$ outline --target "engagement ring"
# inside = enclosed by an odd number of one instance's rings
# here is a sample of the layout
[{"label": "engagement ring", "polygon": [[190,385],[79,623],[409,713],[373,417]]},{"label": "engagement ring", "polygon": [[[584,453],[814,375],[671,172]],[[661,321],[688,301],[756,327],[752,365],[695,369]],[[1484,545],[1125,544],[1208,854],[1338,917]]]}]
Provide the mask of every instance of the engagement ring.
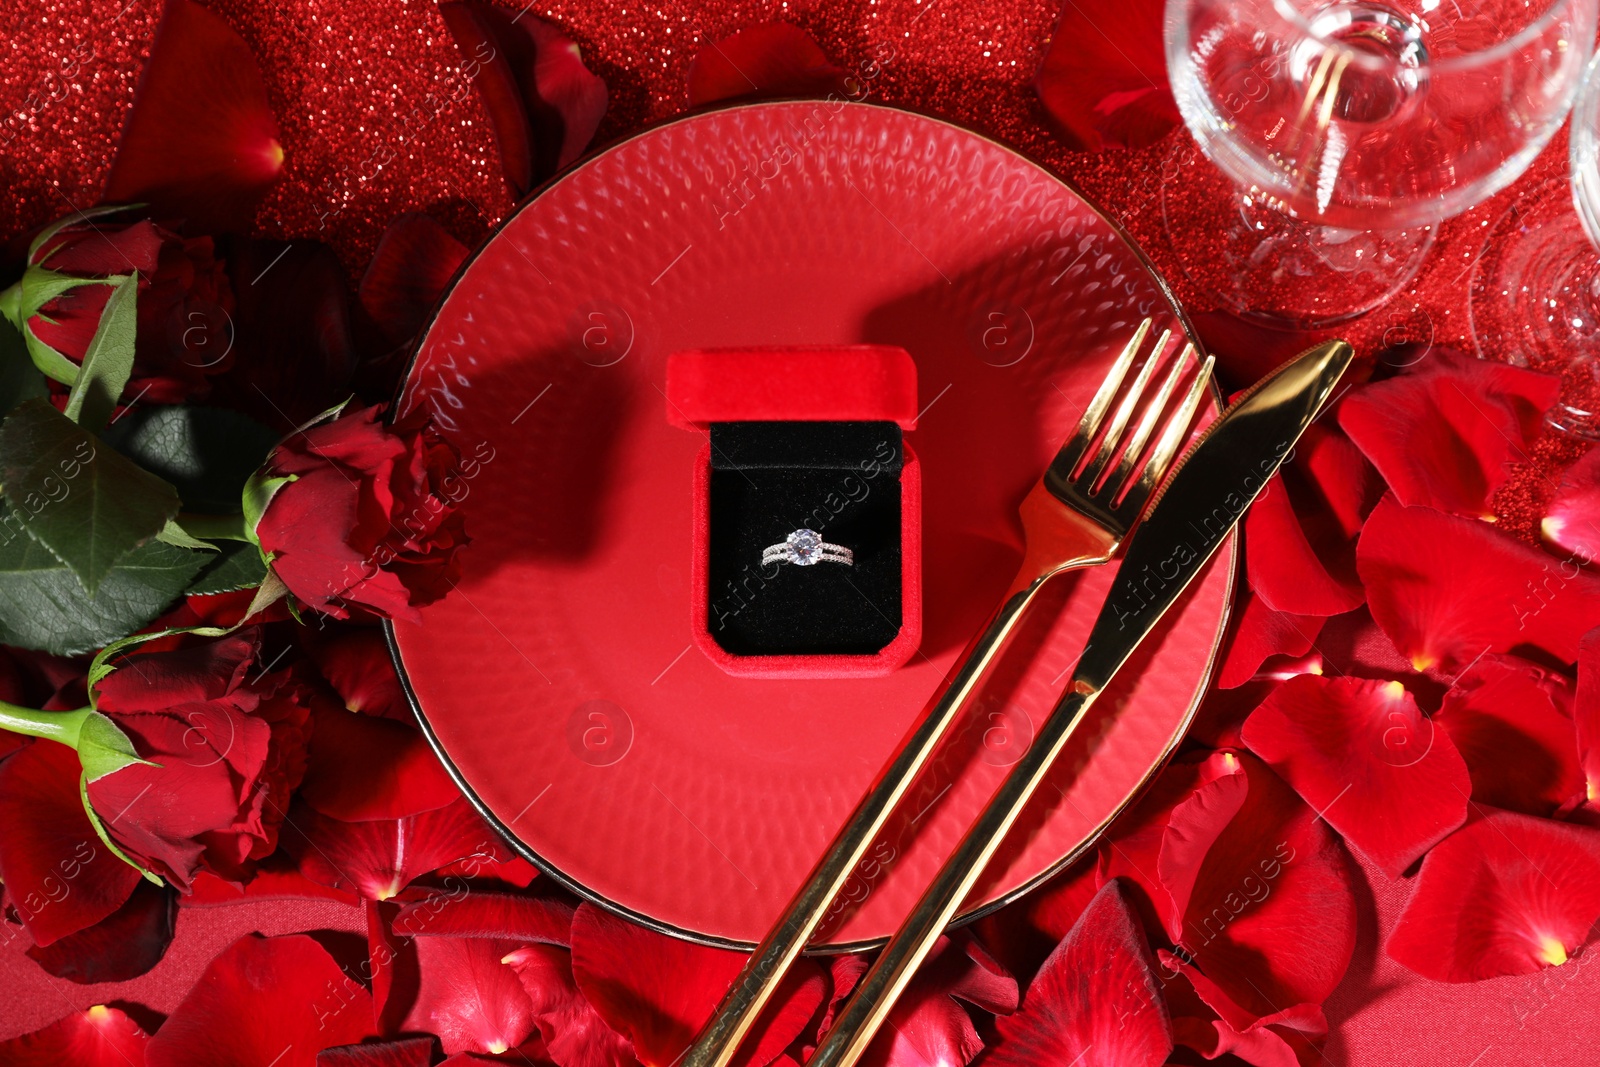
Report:
[{"label": "engagement ring", "polygon": [[821,562],[832,562],[853,565],[853,551],[840,545],[824,542],[819,534],[809,529],[799,529],[789,534],[785,541],[767,547],[763,552],[762,563],[786,562],[801,566],[809,566]]}]

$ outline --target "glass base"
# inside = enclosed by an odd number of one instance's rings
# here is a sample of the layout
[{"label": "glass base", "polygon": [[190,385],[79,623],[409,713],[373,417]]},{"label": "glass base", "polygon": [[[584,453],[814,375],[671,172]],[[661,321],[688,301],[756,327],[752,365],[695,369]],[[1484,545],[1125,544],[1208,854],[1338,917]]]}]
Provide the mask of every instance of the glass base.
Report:
[{"label": "glass base", "polygon": [[1475,266],[1470,292],[1470,326],[1479,356],[1558,375],[1563,381],[1562,395],[1546,419],[1562,432],[1589,439],[1600,439],[1600,254],[1591,243],[1576,212],[1567,179],[1554,179],[1516,202],[1495,225]]},{"label": "glass base", "polygon": [[1435,238],[1431,226],[1405,231],[1357,231],[1315,224],[1281,213],[1257,191],[1242,192],[1207,159],[1195,143],[1184,138],[1166,164],[1162,186],[1163,217],[1169,241],[1187,276],[1232,314],[1270,327],[1299,330],[1316,329],[1356,317],[1388,301],[1414,278]]}]

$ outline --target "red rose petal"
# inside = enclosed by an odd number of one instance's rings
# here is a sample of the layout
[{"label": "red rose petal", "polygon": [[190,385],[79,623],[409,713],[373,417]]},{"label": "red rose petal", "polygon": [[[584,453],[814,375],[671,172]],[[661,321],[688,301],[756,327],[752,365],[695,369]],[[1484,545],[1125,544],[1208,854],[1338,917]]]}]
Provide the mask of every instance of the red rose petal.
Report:
[{"label": "red rose petal", "polygon": [[[572,926],[572,965],[578,987],[610,1027],[630,1039],[640,1060],[648,1064],[672,1064],[686,1048],[734,980],[746,957],[740,953],[704,947],[644,929],[586,903],[578,907]],[[743,1067],[765,1067],[798,1036],[822,1006],[827,982],[815,960],[801,958],[758,1020],[735,1062]]]},{"label": "red rose petal", "polygon": [[1249,754],[1222,753],[1222,765],[1237,768],[1203,784],[1171,811],[1157,867],[1172,902],[1166,929],[1184,955],[1246,1013],[1235,1027],[1272,1015],[1282,1004],[1321,1003],[1341,980],[1355,945],[1355,907],[1348,859],[1325,823],[1261,761]]},{"label": "red rose petal", "polygon": [[261,74],[247,44],[218,16],[188,0],[169,2],[158,30],[114,159],[105,194],[107,202],[142,202],[155,216],[183,218],[201,232],[248,229],[257,203],[282,169],[284,154]]},{"label": "red rose petal", "polygon": [[396,819],[447,805],[462,796],[420,730],[409,724],[319,705],[312,710],[316,743],[311,747],[306,775],[299,793],[318,812],[345,821]]},{"label": "red rose petal", "polygon": [[1477,519],[1491,515],[1490,498],[1507,477],[1512,464],[1527,459],[1532,443],[1541,431],[1542,416],[1559,395],[1560,383],[1556,377],[1436,347],[1422,360],[1398,376],[1358,388],[1341,402],[1339,423],[1382,474],[1403,505],[1421,505]]},{"label": "red rose petal", "polygon": [[1580,646],[1577,687],[1574,702],[1574,717],[1577,745],[1585,782],[1583,798],[1590,805],[1600,800],[1600,628],[1587,633]]},{"label": "red rose petal", "polygon": [[1547,506],[1540,528],[1545,540],[1584,561],[1591,563],[1600,562],[1600,448],[1592,448],[1564,472],[1557,490]]},{"label": "red rose petal", "polygon": [[101,922],[55,941],[47,947],[31,946],[26,953],[50,974],[82,984],[128,981],[146,973],[162,959],[173,937],[177,912],[175,891],[141,880],[125,904]]},{"label": "red rose petal", "polygon": [[1387,945],[1387,955],[1426,978],[1449,982],[1475,981],[1499,975],[1522,974],[1561,964],[1585,941],[1600,912],[1600,830],[1484,808],[1484,814],[1434,848],[1424,860],[1412,895]]},{"label": "red rose petal", "polygon": [[1443,725],[1465,759],[1471,774],[1471,796],[1478,803],[1536,815],[1549,815],[1585,788],[1574,742],[1574,723],[1568,712],[1572,696],[1565,678],[1515,657],[1486,655],[1460,676],[1445,698],[1435,720]]},{"label": "red rose petal", "polygon": [[492,879],[517,888],[528,888],[539,876],[537,869],[529,862],[508,852],[497,852],[490,859],[477,856],[441,867],[438,872],[442,879],[454,876],[479,880]]},{"label": "red rose petal", "polygon": [[178,899],[182,907],[206,907],[231,905],[249,900],[271,900],[304,899],[330,900],[353,905],[360,904],[360,898],[353,891],[336,889],[311,880],[300,873],[292,857],[280,849],[255,865],[251,878],[242,884],[231,882],[211,872],[203,870],[196,876],[188,891]]},{"label": "red rose petal", "polygon": [[357,1042],[371,1034],[371,997],[361,985],[345,975],[327,951],[309,936],[298,934],[269,938],[249,934],[235,942],[209,963],[200,979],[148,1043],[146,1056],[149,1067],[267,1067],[314,1067],[318,1050]]},{"label": "red rose petal", "polygon": [[1276,656],[1303,657],[1313,649],[1323,622],[1321,618],[1274,611],[1259,595],[1242,588],[1234,606],[1235,617],[1216,683],[1221,689],[1231,689],[1242,685],[1254,678],[1265,662]]},{"label": "red rose petal", "polygon": [[566,946],[570,945],[574,908],[565,902],[512,894],[488,892],[461,892],[453,888],[447,892],[431,893],[419,899],[402,904],[392,923],[393,932],[402,936],[444,936],[511,939],[523,942],[538,942]]},{"label": "red rose petal", "polygon": [[552,25],[524,11],[518,14],[482,0],[453,0],[439,4],[439,10],[457,44],[467,71],[491,119],[507,180],[520,196],[578,157],[592,138],[606,109],[607,91],[603,81],[584,68],[577,46]]},{"label": "red rose petal", "polygon": [[1171,1028],[1159,986],[1152,972],[1147,943],[1115,880],[1102,888],[1032,981],[1019,1013],[997,1020],[1001,1038],[984,1062],[995,1067],[1033,1067],[1042,1063],[1081,1064],[1085,1067],[1160,1067],[1173,1047]]},{"label": "red rose petal", "polygon": [[688,98],[691,106],[748,96],[847,96],[847,71],[833,64],[811,35],[788,22],[775,21],[753,26],[704,47],[696,55],[688,72]]},{"label": "red rose petal", "polygon": [[390,900],[415,878],[467,857],[492,854],[497,847],[494,834],[463,797],[446,806],[396,820],[343,821],[324,816],[306,807],[297,807],[283,829],[284,844],[296,858],[302,875],[334,888],[353,888],[366,899]]},{"label": "red rose petal", "polygon": [[390,221],[360,282],[357,292],[362,305],[392,343],[399,344],[416,335],[469,251],[432,217],[422,212],[407,212]]},{"label": "red rose petal", "polygon": [[[1176,1041],[1213,1060],[1228,1053],[1256,1067],[1305,1067],[1321,1058],[1316,1044],[1328,1034],[1328,1024],[1320,1006],[1312,1004],[1296,1005],[1245,1024],[1249,1016],[1197,970],[1164,950],[1159,953]],[[1237,1026],[1230,1019],[1242,1020]]]},{"label": "red rose petal", "polygon": [[1076,923],[1102,884],[1098,869],[1099,853],[1091,851],[1022,899],[977,920],[972,926],[980,941],[1010,973],[1022,980],[1034,975]]},{"label": "red rose petal", "polygon": [[140,878],[139,873],[114,855],[98,837],[83,808],[78,786],[81,770],[76,752],[56,742],[37,740],[0,761],[0,881],[29,934],[40,947],[92,926],[116,912],[128,899]]},{"label": "red rose petal", "polygon": [[570,951],[551,944],[532,944],[517,949],[505,957],[505,962],[513,969],[527,994],[549,1058],[560,1067],[633,1067],[636,1061],[629,1041],[610,1028],[579,991],[573,972]]},{"label": "red rose petal", "polygon": [[414,723],[414,718],[405,697],[381,630],[373,627],[341,626],[316,635],[315,639],[305,641],[305,650],[322,675],[339,694],[348,710]]},{"label": "red rose petal", "polygon": [[1471,784],[1466,763],[1451,741],[1452,735],[1425,716],[1401,683],[1304,675],[1286,681],[1251,714],[1242,731],[1244,743],[1278,773],[1352,845],[1396,878],[1430,848],[1464,823]]},{"label": "red rose petal", "polygon": [[340,1046],[323,1050],[317,1054],[316,1067],[430,1067],[433,1061],[434,1040],[429,1037],[389,1042]]},{"label": "red rose petal", "polygon": [[1072,0],[1064,5],[1035,84],[1045,107],[1083,149],[1097,150],[1110,146],[1137,148],[1153,144],[1179,124],[1180,118],[1169,84],[1162,35],[1163,8],[1159,0],[1141,0],[1095,8],[1092,15]]},{"label": "red rose petal", "polygon": [[1390,496],[1374,510],[1364,529],[1358,551],[1358,563],[1374,619],[1416,669],[1459,670],[1485,652],[1503,652],[1528,643],[1568,662],[1575,661],[1579,639],[1600,617],[1600,577],[1581,572],[1576,564],[1558,560],[1495,531],[1488,523],[1454,517],[1425,507],[1404,507]]},{"label": "red rose petal", "polygon": [[397,1028],[401,1032],[429,1032],[437,1035],[447,1055],[465,1051],[498,1054],[523,1043],[535,1030],[533,1007],[514,970],[502,960],[519,947],[514,940],[479,938],[421,937],[412,940],[418,979],[414,992],[406,1000],[406,1011]]},{"label": "red rose petal", "polygon": [[991,1013],[1005,1015],[1015,1011],[1019,1001],[1018,984],[976,941],[959,933],[940,939],[891,1012],[886,1023],[859,1061],[868,1067],[949,1067],[970,1062],[985,1046],[967,1010],[957,1001],[964,1001]]},{"label": "red rose petal", "polygon": [[0,1062],[10,1067],[143,1067],[148,1036],[122,1010],[97,1004],[83,1012],[72,1014],[40,1030],[0,1043]]},{"label": "red rose petal", "polygon": [[1305,616],[1329,616],[1362,607],[1362,585],[1355,575],[1355,553],[1350,551],[1335,575],[1326,565],[1345,555],[1342,537],[1322,537],[1319,544],[1312,544],[1281,473],[1271,481],[1245,515],[1245,573],[1255,594],[1274,611]]}]

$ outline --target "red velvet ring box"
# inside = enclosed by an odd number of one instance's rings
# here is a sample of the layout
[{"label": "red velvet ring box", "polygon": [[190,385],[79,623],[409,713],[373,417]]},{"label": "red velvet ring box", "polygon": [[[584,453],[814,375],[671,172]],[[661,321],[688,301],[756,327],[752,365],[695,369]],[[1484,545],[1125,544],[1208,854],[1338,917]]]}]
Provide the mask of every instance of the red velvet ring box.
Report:
[{"label": "red velvet ring box", "polygon": [[[729,674],[768,678],[860,677],[887,674],[908,661],[921,637],[920,467],[901,434],[915,427],[917,407],[916,367],[907,351],[893,346],[850,346],[694,350],[672,354],[667,365],[666,414],[672,424],[707,437],[695,463],[691,622],[695,642],[706,656]],[[852,550],[853,564],[824,560],[807,566],[762,560],[763,550],[801,529],[814,530],[823,540]]]}]

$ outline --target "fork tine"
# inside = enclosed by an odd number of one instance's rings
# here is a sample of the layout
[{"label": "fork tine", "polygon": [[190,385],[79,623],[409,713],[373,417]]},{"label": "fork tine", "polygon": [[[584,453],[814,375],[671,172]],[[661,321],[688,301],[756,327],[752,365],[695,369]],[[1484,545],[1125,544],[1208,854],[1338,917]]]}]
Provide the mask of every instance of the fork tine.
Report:
[{"label": "fork tine", "polygon": [[1061,450],[1061,458],[1070,458],[1070,462],[1062,463],[1060,459],[1051,466],[1069,479],[1100,428],[1101,422],[1120,388],[1122,382],[1153,324],[1153,320],[1147,316],[1141,323],[1134,334],[1117,358],[1088,406],[1070,441]]},{"label": "fork tine", "polygon": [[1156,485],[1160,481],[1188,435],[1188,428],[1205,397],[1215,358],[1208,355],[1182,403],[1167,424],[1138,480],[1128,492],[1119,507],[1140,510]]},{"label": "fork tine", "polygon": [[1166,329],[1160,337],[1150,355],[1145,361],[1133,384],[1117,408],[1091,464],[1085,468],[1082,485],[1089,494],[1094,495],[1097,482],[1120,447],[1122,435],[1134,411],[1145,394],[1150,380],[1171,337],[1171,331]]},{"label": "fork tine", "polygon": [[[1114,502],[1128,483],[1128,479],[1156,427],[1167,412],[1169,404],[1179,382],[1186,372],[1188,362],[1194,351],[1192,343],[1185,345],[1173,360],[1156,396],[1149,404],[1123,450],[1115,468],[1105,481],[1103,489],[1109,501]],[[1151,356],[1152,364],[1160,352]]]}]

